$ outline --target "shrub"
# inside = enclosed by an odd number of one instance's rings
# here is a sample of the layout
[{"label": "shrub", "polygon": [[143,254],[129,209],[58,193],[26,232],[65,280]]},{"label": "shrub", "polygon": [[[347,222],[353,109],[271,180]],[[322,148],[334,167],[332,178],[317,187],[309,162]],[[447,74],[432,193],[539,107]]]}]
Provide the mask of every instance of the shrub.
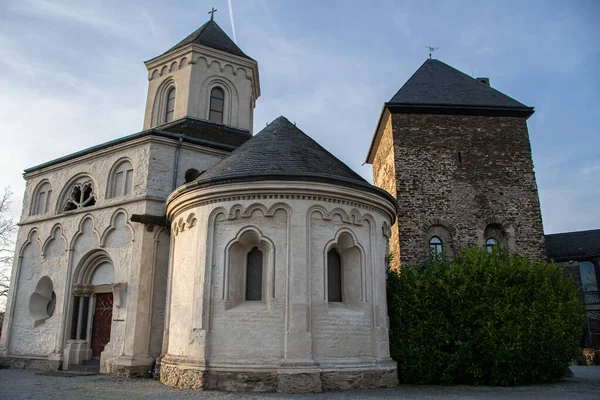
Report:
[{"label": "shrub", "polygon": [[557,266],[541,261],[530,262],[526,258],[500,251],[490,254],[480,249],[469,249],[451,261],[443,257],[431,258],[423,266],[402,268],[401,272],[390,271],[388,275],[388,302],[390,321],[390,340],[392,357],[397,360],[401,382],[423,384],[452,384],[461,383],[495,385],[515,385],[551,381],[561,378],[564,370],[575,356],[581,353],[580,341],[584,315],[572,281],[565,277]]}]

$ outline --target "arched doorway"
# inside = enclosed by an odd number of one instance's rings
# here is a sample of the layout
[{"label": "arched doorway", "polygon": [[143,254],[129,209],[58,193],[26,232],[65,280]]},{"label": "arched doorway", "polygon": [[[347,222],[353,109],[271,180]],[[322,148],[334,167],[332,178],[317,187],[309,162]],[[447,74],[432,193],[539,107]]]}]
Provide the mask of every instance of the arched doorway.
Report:
[{"label": "arched doorway", "polygon": [[85,360],[94,359],[99,359],[106,346],[110,341],[113,307],[113,293],[112,288],[115,280],[113,262],[105,251],[97,250],[84,257],[74,272],[72,291],[71,314],[70,331],[67,342],[68,363],[71,365],[80,364]]}]

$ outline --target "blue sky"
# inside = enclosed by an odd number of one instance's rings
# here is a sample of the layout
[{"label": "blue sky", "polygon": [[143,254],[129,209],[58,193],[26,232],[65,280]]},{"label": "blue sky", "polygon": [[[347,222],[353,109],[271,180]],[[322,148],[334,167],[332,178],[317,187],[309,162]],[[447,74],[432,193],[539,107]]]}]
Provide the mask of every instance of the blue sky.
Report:
[{"label": "blue sky", "polygon": [[[594,0],[554,1],[268,1],[232,0],[238,45],[259,63],[262,93],[255,111],[255,132],[279,115],[284,115],[363,176],[371,181],[371,166],[362,165],[383,103],[389,99],[427,58],[427,43],[440,48],[434,56],[468,74],[490,77],[492,86],[537,110],[528,122],[546,233],[600,228],[600,168],[598,122],[600,115],[600,23],[600,2]],[[0,178],[0,186],[10,185],[15,193],[14,216],[19,216],[24,182],[21,176],[23,169],[81,149],[141,130],[147,90],[147,75],[143,61],[162,53],[206,21],[211,6],[218,8],[215,19],[232,37],[226,0],[195,1],[3,0],[0,4]]]}]

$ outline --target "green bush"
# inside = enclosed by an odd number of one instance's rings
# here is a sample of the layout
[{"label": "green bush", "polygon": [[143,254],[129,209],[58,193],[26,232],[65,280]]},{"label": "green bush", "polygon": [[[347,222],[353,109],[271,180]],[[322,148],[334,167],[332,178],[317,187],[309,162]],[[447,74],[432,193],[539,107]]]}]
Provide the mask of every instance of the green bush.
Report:
[{"label": "green bush", "polygon": [[580,344],[584,315],[572,281],[564,276],[557,266],[542,261],[530,262],[526,258],[500,251],[490,254],[480,249],[471,249],[464,252],[451,261],[443,257],[432,258],[422,266],[402,268],[401,272],[390,271],[388,275],[388,302],[390,321],[390,340],[392,357],[397,360],[401,382],[423,384],[458,384],[514,385],[551,381],[561,378],[565,367],[581,352]]}]

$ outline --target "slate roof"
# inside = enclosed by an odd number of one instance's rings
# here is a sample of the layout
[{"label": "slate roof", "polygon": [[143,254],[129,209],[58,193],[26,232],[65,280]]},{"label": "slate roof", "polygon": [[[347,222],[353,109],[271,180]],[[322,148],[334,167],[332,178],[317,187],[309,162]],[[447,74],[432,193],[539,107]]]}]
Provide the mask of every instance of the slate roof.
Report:
[{"label": "slate roof", "polygon": [[169,132],[186,134],[186,136],[194,138],[236,147],[244,143],[252,137],[249,131],[243,130],[189,117],[186,117],[175,121],[155,127],[155,129]]},{"label": "slate roof", "polygon": [[176,141],[182,138],[184,142],[190,143],[225,151],[231,151],[243,143],[249,140],[252,136],[249,131],[241,130],[235,128],[214,124],[210,122],[187,117],[179,120],[150,129],[119,138],[82,150],[67,155],[23,170],[25,174],[32,172],[63,162],[67,161],[126,142],[148,136],[157,136],[175,140]]},{"label": "slate roof", "polygon": [[165,54],[179,48],[193,43],[201,45],[249,59],[253,60],[244,53],[220,27],[214,20],[209,20],[209,21],[164,53]]},{"label": "slate roof", "polygon": [[454,106],[461,107],[477,107],[511,109],[532,109],[508,96],[468,75],[436,59],[427,59],[392,98],[387,104],[392,105],[434,105],[450,107]]},{"label": "slate roof", "polygon": [[560,261],[581,260],[596,257],[600,257],[600,229],[591,230],[554,234],[545,235],[546,247],[548,256],[556,261]]},{"label": "slate roof", "polygon": [[202,174],[196,181],[198,185],[205,186],[222,183],[245,181],[274,180],[313,181],[331,183],[372,191],[391,200],[395,204],[393,197],[388,193],[372,185],[321,146],[284,117],[280,116],[249,140],[235,150],[227,157]]}]

